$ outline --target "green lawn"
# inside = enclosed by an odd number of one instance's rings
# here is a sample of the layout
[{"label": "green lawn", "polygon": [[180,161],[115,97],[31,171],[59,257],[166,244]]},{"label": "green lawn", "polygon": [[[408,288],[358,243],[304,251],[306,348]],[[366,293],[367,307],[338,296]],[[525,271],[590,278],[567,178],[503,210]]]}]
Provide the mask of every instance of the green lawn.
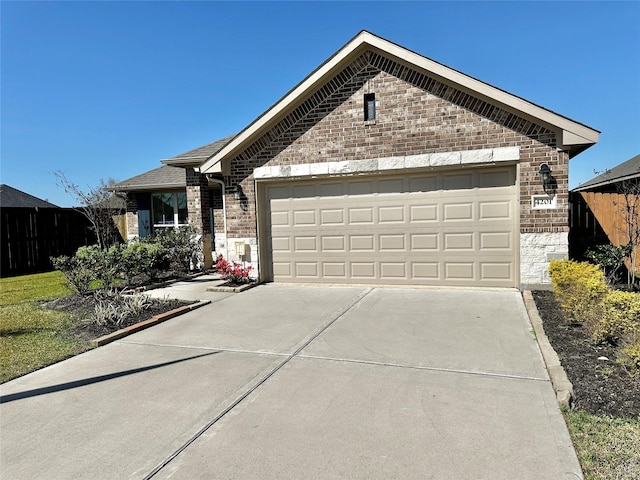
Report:
[{"label": "green lawn", "polygon": [[79,353],[90,348],[88,344],[80,342],[66,332],[73,323],[72,317],[65,313],[39,309],[39,303],[67,295],[72,293],[63,275],[59,272],[47,273],[0,279],[0,383],[25,374]]},{"label": "green lawn", "polygon": [[605,416],[596,416],[580,411],[565,411],[564,416],[584,473],[585,480],[631,480],[640,479],[640,416],[636,419],[616,419]]}]

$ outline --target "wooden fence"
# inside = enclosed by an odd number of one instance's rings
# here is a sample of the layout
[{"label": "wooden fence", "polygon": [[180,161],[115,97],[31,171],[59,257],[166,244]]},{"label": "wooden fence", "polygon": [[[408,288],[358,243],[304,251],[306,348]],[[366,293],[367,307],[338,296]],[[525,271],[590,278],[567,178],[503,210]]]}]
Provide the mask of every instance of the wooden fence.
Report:
[{"label": "wooden fence", "polygon": [[5,277],[24,274],[51,271],[53,268],[50,261],[51,256],[72,255],[79,247],[96,243],[95,236],[91,230],[89,221],[79,212],[73,209],[2,208],[0,232],[1,238],[1,263],[0,276]]},{"label": "wooden fence", "polygon": [[[571,226],[570,245],[572,258],[582,259],[587,249],[596,245],[610,243],[617,246],[629,243],[629,221],[636,224],[640,221],[637,216],[640,211],[640,197],[632,195],[627,196],[617,193],[577,192],[571,194]],[[633,258],[637,258],[638,248],[636,245],[635,254]],[[636,218],[630,218],[635,213]],[[628,263],[627,268],[632,267]]]}]

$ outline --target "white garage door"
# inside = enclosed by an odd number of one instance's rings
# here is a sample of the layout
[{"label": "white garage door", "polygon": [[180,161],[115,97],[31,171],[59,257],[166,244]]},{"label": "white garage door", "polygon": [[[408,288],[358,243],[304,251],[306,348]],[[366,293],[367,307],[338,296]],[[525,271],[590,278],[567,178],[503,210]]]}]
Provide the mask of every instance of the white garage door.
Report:
[{"label": "white garage door", "polygon": [[270,236],[271,276],[275,282],[361,284],[491,286],[516,287],[516,209],[515,167],[503,167],[398,175],[342,177],[309,181],[293,181],[268,185],[266,192],[268,212],[266,230]]}]

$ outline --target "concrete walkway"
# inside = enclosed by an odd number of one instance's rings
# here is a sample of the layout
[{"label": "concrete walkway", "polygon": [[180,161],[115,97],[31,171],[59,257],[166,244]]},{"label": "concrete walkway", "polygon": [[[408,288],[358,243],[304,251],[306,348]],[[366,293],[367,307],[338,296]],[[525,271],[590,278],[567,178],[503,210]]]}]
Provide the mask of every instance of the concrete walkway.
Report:
[{"label": "concrete walkway", "polygon": [[268,284],[237,294],[218,293],[212,304],[95,350],[2,385],[0,473],[1,479],[145,478],[198,479],[370,478],[426,479],[574,479],[583,477],[517,290],[402,289],[287,286]]}]

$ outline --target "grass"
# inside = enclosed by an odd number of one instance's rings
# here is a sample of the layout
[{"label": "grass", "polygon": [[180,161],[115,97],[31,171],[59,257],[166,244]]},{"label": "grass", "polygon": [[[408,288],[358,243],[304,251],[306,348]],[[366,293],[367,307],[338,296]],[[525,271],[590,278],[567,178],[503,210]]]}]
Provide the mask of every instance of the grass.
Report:
[{"label": "grass", "polygon": [[0,383],[20,376],[74,355],[90,348],[88,344],[79,341],[66,332],[72,325],[73,319],[69,314],[41,309],[38,304],[73,293],[61,272],[47,273],[0,279]]},{"label": "grass", "polygon": [[583,470],[585,480],[631,480],[640,478],[640,416],[636,419],[618,419],[605,416],[597,416],[581,411],[564,411],[564,416],[579,459]]}]

